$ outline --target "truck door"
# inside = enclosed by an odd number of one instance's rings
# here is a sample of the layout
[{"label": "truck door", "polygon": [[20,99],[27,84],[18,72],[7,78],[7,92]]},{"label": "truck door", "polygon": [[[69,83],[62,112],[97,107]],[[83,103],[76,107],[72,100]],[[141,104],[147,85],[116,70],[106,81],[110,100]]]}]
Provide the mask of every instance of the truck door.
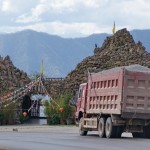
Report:
[{"label": "truck door", "polygon": [[81,107],[80,105],[81,108],[80,109],[84,112],[85,111],[85,107],[86,103],[85,105],[86,93],[86,85],[84,85],[83,87],[82,85],[81,98],[80,96],[81,102]]},{"label": "truck door", "polygon": [[77,103],[77,107],[76,116],[78,116],[82,111],[82,115],[85,110],[85,106],[86,104],[85,103],[86,95],[87,83],[83,83],[85,84],[81,84],[79,90],[78,98]]}]

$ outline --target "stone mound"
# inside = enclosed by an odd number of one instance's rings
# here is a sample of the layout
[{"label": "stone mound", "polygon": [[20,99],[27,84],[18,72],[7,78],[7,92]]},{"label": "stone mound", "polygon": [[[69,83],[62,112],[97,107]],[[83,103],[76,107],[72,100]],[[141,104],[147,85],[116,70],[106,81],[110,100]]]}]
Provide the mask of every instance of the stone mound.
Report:
[{"label": "stone mound", "polygon": [[145,49],[145,48],[140,41],[136,44],[132,36],[126,29],[123,29],[118,31],[113,35],[105,39],[103,44],[102,47],[98,47],[94,49],[94,55],[86,58],[80,63],[78,64],[74,70],[70,72],[64,80],[64,84],[63,88],[67,90],[68,91],[74,91],[78,89],[80,83],[87,82],[88,71],[92,69],[95,69],[104,70],[116,67],[123,66],[127,66],[137,64],[150,68],[150,55]]},{"label": "stone mound", "polygon": [[12,92],[18,88],[23,87],[25,85],[30,82],[30,80],[25,72],[21,71],[13,65],[12,61],[11,61],[9,56],[7,56],[4,58],[3,59],[0,55],[0,96],[3,96],[7,94]]}]

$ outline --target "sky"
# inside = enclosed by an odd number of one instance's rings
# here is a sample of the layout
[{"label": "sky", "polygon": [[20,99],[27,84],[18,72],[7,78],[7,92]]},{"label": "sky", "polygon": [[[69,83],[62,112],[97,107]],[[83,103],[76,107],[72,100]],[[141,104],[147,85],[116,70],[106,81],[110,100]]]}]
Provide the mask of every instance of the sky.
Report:
[{"label": "sky", "polygon": [[150,29],[150,20],[149,22],[150,14],[150,0],[0,0],[0,33],[7,33],[21,31],[21,30],[30,29],[41,32],[45,32],[49,34],[58,35],[65,38],[72,37],[72,38],[77,37],[82,37],[87,36],[91,34],[102,33],[112,33],[112,28],[115,20],[116,30],[118,30],[123,28],[127,28],[127,30],[140,29]]}]

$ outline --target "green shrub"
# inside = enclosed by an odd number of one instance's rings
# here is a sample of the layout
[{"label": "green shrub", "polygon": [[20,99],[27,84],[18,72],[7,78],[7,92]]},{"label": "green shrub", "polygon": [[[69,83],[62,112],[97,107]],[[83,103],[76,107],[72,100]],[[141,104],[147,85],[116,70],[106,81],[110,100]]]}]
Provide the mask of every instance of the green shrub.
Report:
[{"label": "green shrub", "polygon": [[46,114],[48,118],[47,122],[49,125],[53,125],[60,124],[60,117],[57,107],[57,105],[52,102],[46,102],[45,105],[45,114]]},{"label": "green shrub", "polygon": [[54,114],[50,117],[52,118],[49,118],[47,123],[50,125],[56,125],[60,124],[60,115],[58,114]]},{"label": "green shrub", "polygon": [[3,123],[4,115],[2,111],[0,111],[0,125],[4,124]]},{"label": "green shrub", "polygon": [[15,123],[16,115],[16,104],[15,103],[11,103],[11,104],[5,107],[2,107],[0,121],[1,119],[1,124],[5,124],[3,125],[8,124],[14,124]]},{"label": "green shrub", "polygon": [[[45,114],[47,115],[48,119],[48,124],[68,124],[68,120],[71,120],[74,116],[74,110],[75,108],[69,104],[70,100],[72,96],[72,95],[68,93],[65,93],[61,95],[58,99],[54,100],[53,100],[50,102],[46,102],[45,105]],[[64,111],[60,112],[60,108],[64,109],[62,110]]]}]

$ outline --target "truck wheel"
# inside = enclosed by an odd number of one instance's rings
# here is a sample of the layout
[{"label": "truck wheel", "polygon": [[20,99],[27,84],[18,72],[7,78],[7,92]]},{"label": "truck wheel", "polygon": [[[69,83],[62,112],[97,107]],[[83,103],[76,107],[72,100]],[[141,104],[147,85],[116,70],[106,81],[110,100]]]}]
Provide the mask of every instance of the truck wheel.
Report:
[{"label": "truck wheel", "polygon": [[105,119],[103,117],[99,119],[98,127],[98,131],[99,137],[104,138],[102,137],[106,137],[105,132]]},{"label": "truck wheel", "polygon": [[115,134],[116,130],[115,132],[115,126],[113,126],[111,117],[108,117],[106,121],[105,129],[106,137],[109,138],[115,138],[116,137]]},{"label": "truck wheel", "polygon": [[79,125],[79,134],[82,136],[86,136],[88,131],[84,130],[83,125],[83,118],[80,118]]}]

